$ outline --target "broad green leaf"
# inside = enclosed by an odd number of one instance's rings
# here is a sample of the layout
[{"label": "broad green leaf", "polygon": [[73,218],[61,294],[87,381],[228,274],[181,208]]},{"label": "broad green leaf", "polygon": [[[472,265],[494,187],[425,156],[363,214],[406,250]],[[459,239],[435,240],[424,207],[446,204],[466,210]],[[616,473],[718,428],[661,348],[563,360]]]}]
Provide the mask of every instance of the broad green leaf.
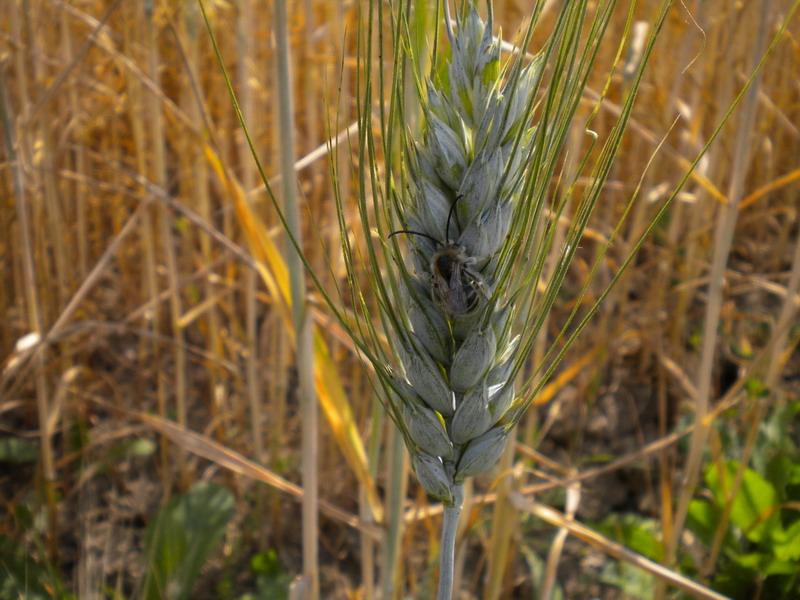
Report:
[{"label": "broad green leaf", "polygon": [[764,561],[761,566],[761,573],[767,576],[774,575],[796,575],[798,572],[798,565],[797,561],[792,561],[780,560],[772,557],[771,559]]},{"label": "broad green leaf", "polygon": [[768,553],[760,552],[739,555],[736,559],[736,563],[745,570],[743,572],[752,572],[757,573],[762,576],[779,575],[790,575],[797,574],[798,570],[797,562],[776,559]]},{"label": "broad green leaf", "polygon": [[612,513],[598,527],[598,531],[603,533],[609,537],[618,541],[634,551],[654,561],[660,561],[663,556],[663,544],[661,540],[657,523],[651,519],[646,519],[634,514],[624,514]]},{"label": "broad green leaf", "polygon": [[202,482],[163,508],[147,529],[145,554],[147,566],[143,597],[149,600],[182,600],[189,599],[202,567],[210,555],[222,540],[228,523],[234,511],[234,498],[231,492],[218,484]]},{"label": "broad green leaf", "polygon": [[[740,489],[736,491],[731,512],[731,523],[743,530],[749,540],[758,543],[763,541],[773,527],[778,525],[779,514],[775,509],[778,499],[775,489],[768,481],[754,470],[745,468]],[[716,464],[710,465],[706,472],[706,483],[714,495],[719,506],[724,506],[733,486],[739,465],[738,461],[728,461],[721,470]]]},{"label": "broad green leaf", "polygon": [[770,540],[772,549],[776,558],[783,561],[794,561],[796,571],[800,570],[800,529],[800,520],[793,523],[785,529],[781,527],[774,528],[770,533]]},{"label": "broad green leaf", "polygon": [[692,532],[696,534],[707,545],[711,545],[716,526],[719,521],[720,513],[719,508],[708,501],[704,499],[695,499],[690,502],[687,519],[688,524]]}]

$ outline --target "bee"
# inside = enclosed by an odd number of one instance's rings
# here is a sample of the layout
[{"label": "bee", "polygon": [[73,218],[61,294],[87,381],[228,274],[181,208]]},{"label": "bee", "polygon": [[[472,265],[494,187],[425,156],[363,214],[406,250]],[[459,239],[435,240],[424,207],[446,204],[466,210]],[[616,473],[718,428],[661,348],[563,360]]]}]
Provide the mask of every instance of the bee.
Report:
[{"label": "bee", "polygon": [[479,260],[467,254],[466,248],[450,240],[449,235],[450,220],[456,203],[461,196],[458,196],[451,207],[446,228],[446,242],[444,243],[425,233],[408,230],[398,230],[389,235],[390,238],[399,234],[419,235],[433,241],[437,248],[431,259],[430,272],[433,299],[451,316],[462,316],[470,314],[477,308],[481,295],[488,298],[482,277],[473,267]]}]

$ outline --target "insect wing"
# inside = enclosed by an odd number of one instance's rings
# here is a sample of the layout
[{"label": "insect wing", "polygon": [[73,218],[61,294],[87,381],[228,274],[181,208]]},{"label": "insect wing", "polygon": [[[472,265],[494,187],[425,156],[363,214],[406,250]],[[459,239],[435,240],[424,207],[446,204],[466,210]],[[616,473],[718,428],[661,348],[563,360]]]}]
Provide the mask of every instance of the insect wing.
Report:
[{"label": "insect wing", "polygon": [[472,311],[477,303],[477,294],[472,278],[465,264],[463,252],[453,247],[448,247],[435,255],[432,261],[431,270],[433,274],[433,290],[435,298],[450,315],[465,315]]},{"label": "insect wing", "polygon": [[451,289],[452,278],[448,279],[442,274],[437,272],[433,277],[433,288],[434,298],[447,313],[454,314],[458,313],[460,304],[457,295],[459,293]]},{"label": "insect wing", "polygon": [[458,261],[454,261],[449,280],[447,294],[445,301],[448,311],[454,314],[465,314],[471,309],[469,297],[471,289],[465,285],[464,280],[463,267]]}]

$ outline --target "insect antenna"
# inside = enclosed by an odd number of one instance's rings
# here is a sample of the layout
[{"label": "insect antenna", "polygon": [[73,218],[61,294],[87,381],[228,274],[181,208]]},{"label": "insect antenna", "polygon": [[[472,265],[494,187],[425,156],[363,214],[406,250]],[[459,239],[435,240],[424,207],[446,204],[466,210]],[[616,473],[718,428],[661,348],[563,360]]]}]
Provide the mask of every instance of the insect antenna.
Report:
[{"label": "insect antenna", "polygon": [[435,238],[425,233],[413,231],[414,230],[398,230],[388,235],[388,238],[391,238],[396,235],[401,234],[418,235],[429,239],[433,241],[440,246],[444,246],[441,242]]},{"label": "insect antenna", "polygon": [[447,221],[446,226],[446,240],[447,244],[451,243],[449,236],[449,229],[452,216],[457,203],[459,199],[463,198],[463,194],[459,194],[455,199],[452,204],[449,212]]}]

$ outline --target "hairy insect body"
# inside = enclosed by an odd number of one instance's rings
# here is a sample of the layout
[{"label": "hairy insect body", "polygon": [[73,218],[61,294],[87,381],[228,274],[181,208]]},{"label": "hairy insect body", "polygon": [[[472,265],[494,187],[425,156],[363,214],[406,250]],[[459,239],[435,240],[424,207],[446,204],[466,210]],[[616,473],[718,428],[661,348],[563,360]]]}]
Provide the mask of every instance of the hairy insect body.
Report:
[{"label": "hairy insect body", "polygon": [[467,254],[466,248],[452,241],[450,237],[450,229],[451,221],[456,204],[463,196],[459,195],[451,205],[445,230],[445,244],[427,233],[406,229],[402,229],[389,234],[390,238],[399,234],[415,235],[433,241],[437,248],[431,259],[430,270],[433,298],[449,316],[464,316],[474,311],[479,303],[479,292],[488,298],[481,275],[472,267],[480,260]]},{"label": "hairy insect body", "polygon": [[475,258],[467,255],[464,248],[455,244],[449,244],[435,253],[431,261],[432,291],[434,299],[439,303],[446,312],[452,316],[462,316],[470,313],[477,308],[479,301],[479,291],[485,295],[481,276],[470,267],[476,262]]}]

